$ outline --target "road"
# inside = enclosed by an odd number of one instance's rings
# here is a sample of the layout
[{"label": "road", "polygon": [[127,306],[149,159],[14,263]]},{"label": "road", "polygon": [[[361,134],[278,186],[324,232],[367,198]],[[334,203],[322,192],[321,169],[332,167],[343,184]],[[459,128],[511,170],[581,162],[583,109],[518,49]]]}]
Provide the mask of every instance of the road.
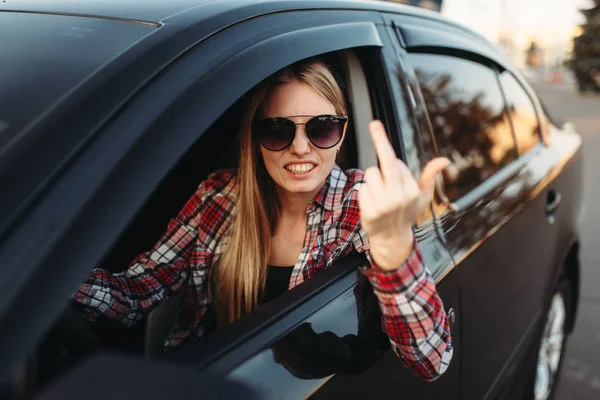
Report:
[{"label": "road", "polygon": [[600,209],[594,207],[595,202],[600,196],[600,113],[600,95],[591,95],[579,96],[571,85],[554,85],[534,84],[535,88],[551,114],[561,119],[571,121],[584,137],[584,195],[587,206],[586,213],[581,230],[581,250],[580,257],[582,269],[582,287],[579,312],[574,334],[570,337],[556,400],[585,400],[600,399]]}]

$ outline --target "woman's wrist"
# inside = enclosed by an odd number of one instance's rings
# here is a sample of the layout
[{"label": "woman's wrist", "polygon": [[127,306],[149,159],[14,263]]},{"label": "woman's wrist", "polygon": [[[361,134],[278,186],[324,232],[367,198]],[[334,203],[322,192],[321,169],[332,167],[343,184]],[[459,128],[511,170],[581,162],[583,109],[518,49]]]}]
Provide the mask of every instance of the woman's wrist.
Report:
[{"label": "woman's wrist", "polygon": [[370,239],[370,254],[375,264],[381,269],[387,271],[391,271],[399,268],[408,260],[414,249],[414,236],[411,228],[406,234],[395,237],[374,238]]}]

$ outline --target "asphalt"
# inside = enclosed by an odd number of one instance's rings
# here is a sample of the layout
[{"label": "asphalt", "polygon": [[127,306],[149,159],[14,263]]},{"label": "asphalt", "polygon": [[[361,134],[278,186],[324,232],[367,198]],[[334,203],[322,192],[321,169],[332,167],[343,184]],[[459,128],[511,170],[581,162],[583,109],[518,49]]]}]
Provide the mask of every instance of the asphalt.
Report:
[{"label": "asphalt", "polygon": [[600,208],[595,207],[595,202],[600,196],[600,95],[587,94],[583,96],[578,94],[572,85],[568,84],[551,85],[537,82],[534,86],[550,113],[557,118],[573,123],[583,136],[584,144],[584,196],[586,204],[585,218],[581,228],[581,250],[580,257],[582,273],[582,286],[578,319],[573,334],[568,341],[562,373],[557,392],[556,400],[592,400],[600,399]]}]

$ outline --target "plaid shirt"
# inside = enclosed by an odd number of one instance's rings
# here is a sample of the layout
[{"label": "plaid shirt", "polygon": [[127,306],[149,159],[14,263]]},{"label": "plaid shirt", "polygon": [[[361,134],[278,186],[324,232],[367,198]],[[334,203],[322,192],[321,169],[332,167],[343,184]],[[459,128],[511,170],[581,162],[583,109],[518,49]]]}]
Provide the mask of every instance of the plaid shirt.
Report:
[{"label": "plaid shirt", "polygon": [[[203,337],[207,330],[205,315],[209,307],[208,286],[208,274],[227,245],[227,231],[235,211],[237,187],[234,173],[227,169],[210,175],[187,202],[177,217],[169,223],[167,231],[152,249],[133,260],[125,272],[115,274],[96,268],[79,288],[73,298],[90,321],[106,318],[131,326],[140,320],[143,316],[187,282],[185,300],[177,322],[165,341],[166,349],[178,347],[185,341],[195,337]],[[382,327],[388,336],[393,350],[415,374],[426,380],[436,379],[445,371],[452,357],[452,349],[448,319],[431,276],[425,267],[417,245],[408,260],[396,270],[384,271],[374,264],[370,256],[368,240],[359,223],[360,215],[357,199],[358,189],[363,181],[363,172],[353,169],[343,171],[335,165],[319,195],[307,206],[308,220],[303,248],[292,272],[289,289],[293,288],[329,266],[336,260],[352,252],[365,252],[369,263],[361,268],[373,286],[382,312]]]}]

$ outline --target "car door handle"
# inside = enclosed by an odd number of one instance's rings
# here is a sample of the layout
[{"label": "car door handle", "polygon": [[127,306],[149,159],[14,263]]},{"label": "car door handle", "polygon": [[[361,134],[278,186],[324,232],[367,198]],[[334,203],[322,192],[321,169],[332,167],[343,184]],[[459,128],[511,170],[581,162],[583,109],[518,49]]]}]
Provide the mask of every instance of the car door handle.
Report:
[{"label": "car door handle", "polygon": [[548,192],[548,197],[546,205],[546,214],[550,214],[554,213],[557,209],[561,202],[561,194],[552,190]]},{"label": "car door handle", "polygon": [[554,224],[556,220],[556,211],[561,201],[561,194],[553,190],[550,190],[548,193],[547,201],[545,209],[546,213],[546,218],[550,224]]},{"label": "car door handle", "polygon": [[450,327],[452,327],[453,326],[456,319],[456,316],[454,308],[449,308],[449,309],[447,312],[447,316]]}]

